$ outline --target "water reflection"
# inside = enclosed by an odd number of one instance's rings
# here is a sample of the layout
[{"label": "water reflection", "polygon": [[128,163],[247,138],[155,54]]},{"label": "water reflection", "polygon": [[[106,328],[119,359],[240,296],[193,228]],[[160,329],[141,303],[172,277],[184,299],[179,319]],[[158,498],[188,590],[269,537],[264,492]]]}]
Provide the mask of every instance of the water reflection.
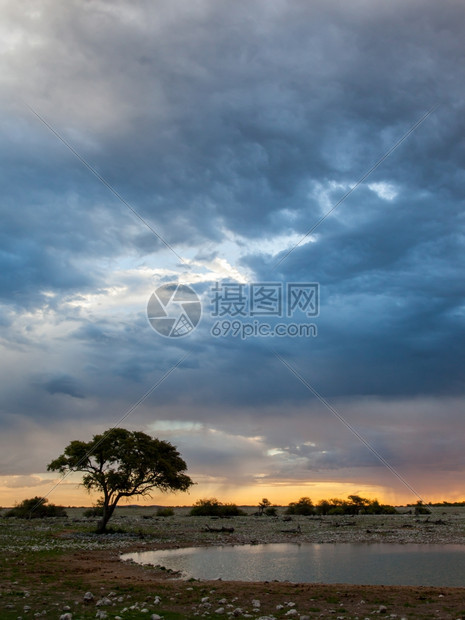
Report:
[{"label": "water reflection", "polygon": [[385,585],[465,586],[465,545],[375,544],[346,544],[280,543],[274,544],[210,547],[195,547],[179,549],[138,552],[123,555],[121,559],[132,559],[138,563],[158,565],[180,572],[183,576],[201,579],[220,579],[234,581],[282,581],[324,583],[341,583]]}]

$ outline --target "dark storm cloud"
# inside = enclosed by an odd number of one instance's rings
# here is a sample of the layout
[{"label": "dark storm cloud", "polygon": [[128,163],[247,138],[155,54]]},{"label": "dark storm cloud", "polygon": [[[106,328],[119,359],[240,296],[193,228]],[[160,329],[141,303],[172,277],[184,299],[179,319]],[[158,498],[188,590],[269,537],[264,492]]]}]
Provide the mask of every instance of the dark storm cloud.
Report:
[{"label": "dark storm cloud", "polygon": [[63,394],[71,396],[75,398],[82,398],[84,397],[77,382],[73,377],[66,375],[58,375],[60,376],[52,377],[43,384],[43,388],[50,394]]},{"label": "dark storm cloud", "polygon": [[[162,414],[222,425],[244,411],[262,431],[266,443],[304,460],[303,469],[371,468],[371,455],[338,443],[339,430],[321,437],[314,449],[300,446],[297,426],[287,421],[294,415],[320,422],[318,401],[269,351],[274,346],[326,397],[342,399],[368,395],[412,398],[418,395],[463,394],[464,283],[463,184],[465,180],[463,31],[465,16],[461,2],[268,2],[162,2],[133,5],[127,2],[48,2],[26,9],[7,2],[5,13],[7,51],[2,75],[0,284],[2,339],[10,354],[2,361],[8,381],[3,396],[6,427],[12,414],[52,424],[61,418],[111,424],[189,350],[192,354],[137,412],[136,421],[146,424]],[[227,235],[237,235],[237,246],[248,251],[238,268],[249,267],[257,280],[318,281],[322,287],[317,339],[265,341],[211,338],[207,317],[190,338],[175,343],[158,338],[147,324],[143,308],[152,290],[135,275],[113,276],[125,266],[173,269],[159,277],[164,282],[183,266],[23,104],[33,107],[181,254],[188,251],[205,261],[228,255]],[[315,236],[294,250],[277,268],[273,267],[286,248],[272,242],[278,235],[303,234],[435,103],[440,105],[315,232]],[[373,445],[403,466],[420,450],[413,438],[404,449],[398,440],[402,421],[396,418],[392,434],[368,436]],[[125,299],[98,312],[119,286]],[[444,414],[454,429],[460,424],[448,407]],[[46,377],[41,388],[36,384],[38,364]],[[449,467],[435,448],[429,447],[441,467]],[[246,446],[243,459],[255,459],[256,451]],[[204,461],[220,462],[221,447]],[[200,445],[191,452],[202,470]],[[453,438],[446,451],[459,454]],[[260,252],[261,241],[274,249]],[[383,406],[376,402],[373,417]]]}]

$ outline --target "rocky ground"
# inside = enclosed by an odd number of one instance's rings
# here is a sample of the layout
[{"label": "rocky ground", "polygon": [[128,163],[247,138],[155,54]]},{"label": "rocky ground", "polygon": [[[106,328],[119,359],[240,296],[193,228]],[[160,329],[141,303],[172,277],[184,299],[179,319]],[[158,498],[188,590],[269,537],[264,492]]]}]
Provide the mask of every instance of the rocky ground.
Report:
[{"label": "rocky ground", "polygon": [[[92,532],[95,523],[82,517],[82,511],[73,508],[68,519],[32,520],[0,519],[0,619],[55,618],[62,620],[96,618],[125,619],[162,617],[167,620],[179,618],[316,618],[372,618],[380,615],[391,618],[465,618],[465,588],[426,588],[276,583],[253,583],[191,580],[181,581],[165,570],[120,561],[121,553],[134,550],[200,545],[288,542],[330,542],[463,543],[465,539],[465,514],[455,509],[438,510],[428,517],[410,515],[339,517],[293,517],[293,521],[283,521],[282,514],[278,519],[248,516],[222,520],[187,516],[186,511],[179,510],[174,517],[156,518],[152,509],[122,508],[110,524],[118,533],[99,537]],[[223,526],[234,529],[233,533],[205,531],[207,525],[216,528]]]}]

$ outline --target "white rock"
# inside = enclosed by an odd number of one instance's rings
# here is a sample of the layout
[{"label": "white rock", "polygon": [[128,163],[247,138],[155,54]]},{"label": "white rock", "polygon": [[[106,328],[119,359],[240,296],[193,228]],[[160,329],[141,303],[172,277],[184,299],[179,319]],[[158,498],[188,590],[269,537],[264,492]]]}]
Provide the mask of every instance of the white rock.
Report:
[{"label": "white rock", "polygon": [[214,613],[217,614],[223,614],[225,611],[224,607],[218,607],[220,608],[216,609]]},{"label": "white rock", "polygon": [[84,594],[83,600],[87,602],[89,602],[93,600],[94,599],[94,595],[89,591]]},{"label": "white rock", "polygon": [[152,614],[151,616],[151,620],[162,620],[162,617],[160,615],[156,614]]},{"label": "white rock", "polygon": [[107,618],[107,612],[102,610],[97,611],[97,612],[95,617],[101,620],[103,620]]},{"label": "white rock", "polygon": [[103,598],[97,601],[96,606],[107,606],[112,604],[112,600],[107,597],[103,597]]},{"label": "white rock", "polygon": [[285,613],[285,616],[295,616],[297,615],[297,611],[295,609],[291,609]]},{"label": "white rock", "polygon": [[60,620],[72,620],[72,614],[70,613],[67,613],[60,615]]},{"label": "white rock", "polygon": [[261,605],[259,600],[255,599],[253,599],[252,602],[252,606],[255,608],[260,608]]}]

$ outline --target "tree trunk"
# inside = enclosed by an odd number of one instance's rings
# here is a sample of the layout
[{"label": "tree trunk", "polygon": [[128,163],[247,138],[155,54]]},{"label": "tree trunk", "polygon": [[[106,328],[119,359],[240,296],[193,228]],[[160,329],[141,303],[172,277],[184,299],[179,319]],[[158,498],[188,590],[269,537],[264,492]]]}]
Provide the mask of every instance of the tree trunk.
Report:
[{"label": "tree trunk", "polygon": [[103,514],[101,519],[98,525],[96,530],[98,534],[102,534],[107,532],[106,527],[107,524],[113,514],[114,510],[116,506],[116,503],[111,505],[111,506],[104,502],[103,509]]}]

